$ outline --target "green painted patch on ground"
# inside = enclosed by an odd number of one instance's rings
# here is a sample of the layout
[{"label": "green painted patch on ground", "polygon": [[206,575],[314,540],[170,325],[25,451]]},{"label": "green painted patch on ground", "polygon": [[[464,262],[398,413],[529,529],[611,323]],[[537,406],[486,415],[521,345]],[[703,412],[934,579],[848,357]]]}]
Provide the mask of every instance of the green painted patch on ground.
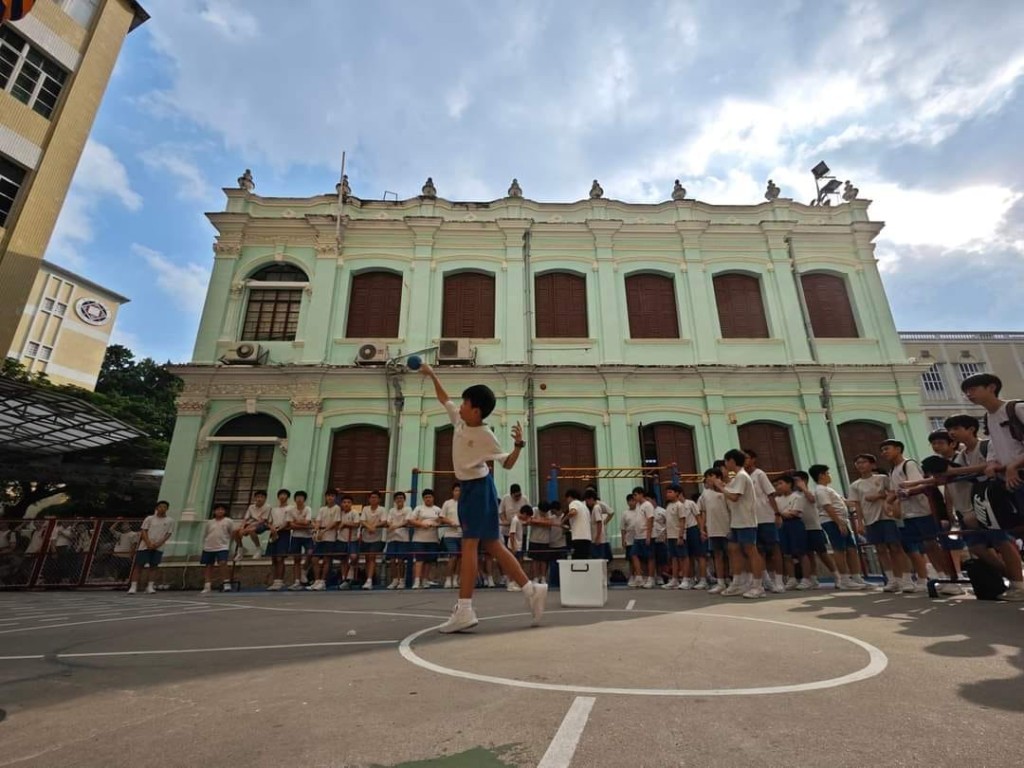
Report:
[{"label": "green painted patch on ground", "polygon": [[506,754],[516,750],[518,745],[510,744],[487,749],[479,747],[460,753],[437,758],[401,763],[390,767],[376,765],[371,768],[518,768],[518,764],[506,762],[503,758]]}]

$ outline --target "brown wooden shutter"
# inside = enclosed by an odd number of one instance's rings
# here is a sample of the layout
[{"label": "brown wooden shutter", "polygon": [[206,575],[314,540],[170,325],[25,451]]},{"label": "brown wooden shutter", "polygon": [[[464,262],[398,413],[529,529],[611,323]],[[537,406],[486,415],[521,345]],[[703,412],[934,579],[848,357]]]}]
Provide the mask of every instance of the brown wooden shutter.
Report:
[{"label": "brown wooden shutter", "polygon": [[627,276],[625,281],[627,308],[631,338],[639,339],[648,338],[679,338],[678,315],[673,278],[662,275],[644,273]]},{"label": "brown wooden shutter", "polygon": [[[597,463],[593,429],[584,426],[572,424],[559,424],[538,429],[537,444],[540,497],[549,501],[556,500],[548,498],[548,481],[552,464],[562,467],[577,467],[588,468],[595,467]],[[566,490],[573,488],[580,490],[589,485],[597,487],[597,479],[561,479],[558,488],[558,501],[562,501]]]},{"label": "brown wooden shutter", "polygon": [[359,425],[337,431],[333,437],[328,487],[355,493],[355,503],[366,503],[368,491],[386,489],[389,454],[389,437],[386,429],[368,425]]},{"label": "brown wooden shutter", "polygon": [[431,487],[435,492],[435,502],[439,507],[445,501],[451,498],[452,487],[456,479],[452,473],[453,467],[452,449],[454,430],[452,426],[435,429],[434,440],[434,453],[433,468],[435,472],[442,472],[447,474],[437,474],[421,477],[423,483],[421,487]]},{"label": "brown wooden shutter", "polygon": [[264,444],[245,445],[233,444],[225,444],[220,447],[220,455],[214,489],[213,500],[214,504],[224,504],[228,509],[229,516],[233,518],[241,518],[251,501],[253,493],[258,490],[268,491],[268,485],[276,446]]},{"label": "brown wooden shutter", "polygon": [[[644,460],[655,459],[658,466],[667,466],[675,462],[681,475],[698,473],[693,433],[692,427],[676,423],[665,422],[643,426]],[[688,496],[698,491],[698,483],[691,481],[683,482],[684,491]],[[661,481],[671,481],[670,472],[664,472]]]},{"label": "brown wooden shutter", "polygon": [[584,276],[569,272],[553,272],[535,276],[536,337],[541,338],[588,338],[586,280]]},{"label": "brown wooden shutter", "polygon": [[877,423],[865,421],[851,421],[841,424],[838,428],[839,438],[846,463],[849,479],[854,480],[859,476],[853,464],[857,455],[863,453],[874,455],[881,464],[880,443],[890,437],[886,427]]},{"label": "brown wooden shutter", "polygon": [[722,338],[768,338],[769,334],[759,279],[753,276],[736,273],[717,274],[713,279],[714,288]]},{"label": "brown wooden shutter", "polygon": [[495,286],[495,277],[491,274],[465,272],[445,276],[442,316],[442,336],[450,338],[478,338],[483,339],[494,338]]},{"label": "brown wooden shutter", "polygon": [[372,271],[353,276],[350,290],[346,334],[346,338],[398,338],[399,332],[403,279],[400,274],[387,271]]},{"label": "brown wooden shutter", "polygon": [[840,276],[822,273],[813,273],[800,276],[806,304],[813,332],[816,338],[858,338],[859,334],[850,301],[845,280]]},{"label": "brown wooden shutter", "polygon": [[757,466],[767,472],[782,472],[796,468],[789,427],[769,422],[750,422],[739,427],[738,432],[741,448],[752,450],[758,454]]}]

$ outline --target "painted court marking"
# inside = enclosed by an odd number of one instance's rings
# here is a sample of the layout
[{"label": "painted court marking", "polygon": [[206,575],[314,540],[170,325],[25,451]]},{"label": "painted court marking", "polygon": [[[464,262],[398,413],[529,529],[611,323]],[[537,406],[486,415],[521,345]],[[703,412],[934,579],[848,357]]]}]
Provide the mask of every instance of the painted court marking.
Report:
[{"label": "painted court marking", "polygon": [[[50,624],[28,627],[0,630],[0,635],[6,634],[48,630],[83,625],[144,619],[173,616],[177,617],[185,615],[179,611],[171,612],[101,619],[84,620],[59,624]],[[244,609],[239,607],[225,607],[223,608],[212,608],[208,611],[198,612],[202,614]],[[188,615],[197,615],[195,612]]]},{"label": "painted court marking", "polygon": [[568,768],[570,764],[596,699],[592,697],[576,697],[568,711],[546,752],[538,764],[538,768]]},{"label": "painted court marking", "polygon": [[[888,658],[880,649],[854,637],[830,630],[774,620],[723,614],[681,611],[641,610],[634,613],[673,614],[685,617],[716,618],[781,626],[814,632],[844,640],[859,647],[868,653],[869,663],[859,670],[842,676],[811,682],[787,685],[743,688],[693,689],[623,688],[544,683],[481,674],[450,668],[423,659],[413,649],[413,644],[419,637],[439,629],[439,625],[416,631],[402,640],[398,651],[407,661],[426,670],[451,677],[518,688],[586,694],[603,694],[637,696],[686,697],[761,695],[802,692],[833,688],[868,679],[878,675],[887,668]],[[621,609],[556,610],[547,615],[570,613],[619,613]],[[486,617],[480,621],[496,620],[529,615],[520,613]]]},{"label": "painted court marking", "polygon": [[62,653],[49,656],[41,654],[37,655],[6,656],[0,657],[0,661],[31,660],[40,660],[48,658],[62,659],[79,658],[183,654],[253,651],[325,647],[383,645],[391,645],[398,644],[399,640],[375,640],[373,641],[346,641],[268,645],[206,648],[168,649],[129,651]]},{"label": "painted court marking", "polygon": [[634,609],[636,603],[636,599],[633,599],[629,600],[625,607],[625,610],[630,611]]}]

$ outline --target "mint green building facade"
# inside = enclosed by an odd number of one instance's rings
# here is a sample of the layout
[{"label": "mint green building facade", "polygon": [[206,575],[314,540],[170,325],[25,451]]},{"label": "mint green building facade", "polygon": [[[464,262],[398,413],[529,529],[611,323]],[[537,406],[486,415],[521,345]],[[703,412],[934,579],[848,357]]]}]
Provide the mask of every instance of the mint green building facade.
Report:
[{"label": "mint green building facade", "polygon": [[[617,467],[678,463],[682,472],[701,471],[728,449],[753,441],[768,470],[842,463],[836,452],[861,452],[886,435],[905,441],[911,453],[920,449],[920,367],[909,363],[892,319],[872,249],[882,224],[869,220],[869,201],[856,200],[832,207],[810,207],[782,198],[756,205],[720,206],[687,199],[637,205],[598,197],[572,203],[540,203],[517,196],[484,203],[451,202],[429,194],[400,202],[345,198],[340,225],[338,197],[272,198],[227,188],[227,210],[208,216],[218,232],[211,278],[192,361],[175,370],[186,381],[161,494],[178,518],[177,553],[199,551],[199,529],[216,498],[237,504],[253,485],[309,490],[313,507],[328,485],[364,492],[368,479],[391,490],[409,488],[413,468],[444,467],[446,415],[423,377],[385,364],[386,359],[452,341],[437,369],[452,394],[478,381],[490,385],[499,400],[490,422],[503,440],[516,420],[528,425],[524,458],[512,471],[494,470],[500,490],[518,481],[533,501],[544,497],[550,465]],[[617,507],[635,478],[600,479],[599,491]],[[846,318],[842,337],[826,336],[836,296],[835,316]],[[365,365],[355,361],[367,342],[382,350]],[[240,343],[255,348],[255,359],[239,358]],[[752,289],[751,302],[729,291]]]}]

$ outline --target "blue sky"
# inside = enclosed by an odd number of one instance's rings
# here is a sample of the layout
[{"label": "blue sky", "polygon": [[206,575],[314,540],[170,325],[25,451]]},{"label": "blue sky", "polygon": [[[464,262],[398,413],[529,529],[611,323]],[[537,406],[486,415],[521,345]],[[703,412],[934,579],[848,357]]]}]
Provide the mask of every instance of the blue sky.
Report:
[{"label": "blue sky", "polygon": [[305,196],[333,190],[343,148],[355,195],[378,198],[386,189],[411,198],[430,174],[443,198],[489,200],[503,196],[513,175],[534,200],[573,200],[585,197],[593,178],[600,179],[607,197],[637,202],[668,199],[673,179],[680,178],[691,197],[717,203],[757,203],[771,177],[786,196],[806,201],[814,194],[809,168],[821,159],[873,201],[872,216],[887,223],[876,248],[899,328],[906,330],[1024,329],[1024,167],[1020,138],[1024,133],[1024,2],[987,0],[983,13],[962,2],[669,2],[376,3],[250,0],[143,1],[153,18],[126,40],[47,257],[133,298],[117,320],[116,340],[158,360],[187,361],[191,351],[212,259],[213,230],[202,213],[224,208],[221,187],[232,186],[244,168],[252,168],[260,194]]}]

